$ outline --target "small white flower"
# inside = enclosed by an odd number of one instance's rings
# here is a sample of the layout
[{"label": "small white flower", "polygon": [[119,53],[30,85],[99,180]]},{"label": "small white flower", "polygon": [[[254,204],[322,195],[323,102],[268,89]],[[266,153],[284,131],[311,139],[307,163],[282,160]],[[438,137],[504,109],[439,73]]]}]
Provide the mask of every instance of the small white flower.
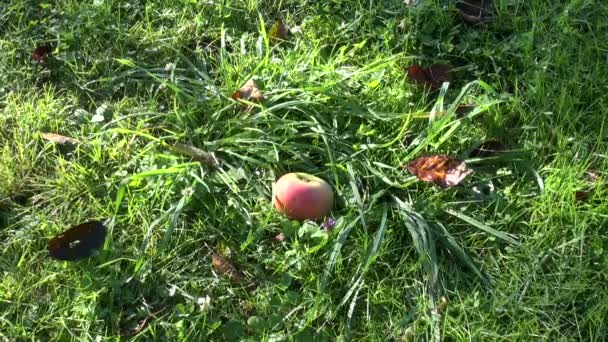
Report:
[{"label": "small white flower", "polygon": [[299,34],[303,32],[301,26],[294,26],[289,29],[292,34]]},{"label": "small white flower", "polygon": [[194,193],[194,189],[191,187],[187,187],[183,189],[181,193],[182,193],[182,196],[187,197],[189,197],[193,195]]},{"label": "small white flower", "polygon": [[85,110],[81,108],[79,108],[74,111],[74,116],[78,118],[83,118],[88,115],[88,112]]},{"label": "small white flower", "polygon": [[158,89],[159,91],[163,91],[167,87],[165,83],[161,83],[160,85],[159,83]]},{"label": "small white flower", "polygon": [[96,114],[92,116],[91,121],[92,122],[96,123],[103,122],[105,119],[104,115]]},{"label": "small white flower", "polygon": [[121,177],[126,177],[128,174],[129,173],[125,170],[120,170],[115,173],[115,176],[119,177],[123,178]]},{"label": "small white flower", "polygon": [[175,295],[177,288],[175,285],[172,285],[169,290],[168,292],[169,296],[169,297],[173,297]]},{"label": "small white flower", "polygon": [[204,312],[208,310],[210,310],[209,309],[211,305],[211,298],[207,295],[204,297],[200,297],[197,299],[197,303],[199,306],[200,310]]},{"label": "small white flower", "polygon": [[108,108],[108,104],[106,103],[104,103],[96,109],[95,114],[92,116],[91,121],[95,123],[101,122],[105,121],[105,117],[104,115]]},{"label": "small white flower", "polygon": [[165,66],[165,71],[169,71],[167,72],[173,71],[176,67],[175,63],[167,63]]}]

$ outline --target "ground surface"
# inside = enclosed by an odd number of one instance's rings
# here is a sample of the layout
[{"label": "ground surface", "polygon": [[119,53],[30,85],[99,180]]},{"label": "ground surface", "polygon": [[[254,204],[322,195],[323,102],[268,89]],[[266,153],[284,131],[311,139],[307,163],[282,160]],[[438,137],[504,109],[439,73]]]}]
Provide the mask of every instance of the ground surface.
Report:
[{"label": "ground surface", "polygon": [[[40,2],[9,0],[0,5],[0,340],[107,340],[134,333],[134,340],[391,340],[590,340],[606,340],[608,333],[608,203],[606,199],[608,74],[608,5],[593,1],[497,1],[495,22],[479,28],[463,24],[448,1],[424,1],[412,8],[399,1],[115,1],[111,0]],[[336,192],[335,229],[326,232],[313,223],[290,222],[271,209],[272,182],[287,171],[306,171],[328,180]],[[109,236],[101,253],[80,263],[49,260],[46,241],[71,225],[94,219],[108,221]],[[400,166],[427,154],[447,154],[464,159],[474,171],[461,185],[447,189],[417,180]],[[453,81],[441,91],[430,91],[406,80],[407,66],[449,63],[454,67]],[[215,171],[169,148],[176,140],[214,153],[221,165]],[[248,108],[230,98],[252,76],[261,86],[265,100]],[[488,138],[500,140],[511,152],[490,159],[468,158],[470,149]],[[246,275],[242,283],[230,279],[227,265],[211,268],[211,249],[217,249]],[[267,33],[278,16],[293,30],[285,43],[270,39]],[[39,135],[51,132],[81,140],[77,148],[52,144]],[[55,49],[40,65],[31,59],[35,47],[47,44]],[[463,117],[453,113],[457,104],[475,104],[477,109]],[[284,242],[272,242],[279,232],[285,235]]]}]

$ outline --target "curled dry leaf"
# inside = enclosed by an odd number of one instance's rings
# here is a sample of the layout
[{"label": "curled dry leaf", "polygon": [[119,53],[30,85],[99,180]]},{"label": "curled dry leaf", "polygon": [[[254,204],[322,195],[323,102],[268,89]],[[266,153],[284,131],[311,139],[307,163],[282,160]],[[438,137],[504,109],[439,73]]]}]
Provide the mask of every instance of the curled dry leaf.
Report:
[{"label": "curled dry leaf", "polygon": [[264,100],[262,92],[259,88],[256,82],[252,79],[248,80],[244,86],[237,90],[233,92],[232,97],[235,100],[245,100],[253,102],[260,102]]},{"label": "curled dry leaf", "polygon": [[588,200],[590,196],[594,195],[595,189],[592,187],[601,186],[605,186],[605,183],[598,184],[601,174],[598,170],[587,170],[585,173],[584,181],[588,183],[586,188],[589,190],[579,190],[574,192],[574,197],[575,201],[580,202],[584,202]]},{"label": "curled dry leaf", "polygon": [[457,117],[460,118],[467,116],[470,113],[476,108],[476,105],[470,104],[460,104],[462,105],[458,105],[455,112]]},{"label": "curled dry leaf", "polygon": [[585,178],[587,182],[593,183],[597,182],[599,180],[600,174],[598,171],[594,170],[589,170],[586,172],[586,176]]},{"label": "curled dry leaf", "polygon": [[46,140],[50,142],[62,145],[75,145],[81,143],[77,139],[57,134],[53,133],[41,133],[41,137]]},{"label": "curled dry leaf", "polygon": [[505,146],[500,142],[496,140],[489,140],[482,143],[476,148],[470,152],[469,157],[474,158],[483,158],[496,156],[502,153],[506,150]]},{"label": "curled dry leaf", "polygon": [[212,252],[212,266],[215,271],[219,274],[228,277],[232,281],[238,283],[242,283],[246,282],[246,278],[243,272],[238,269],[225,257],[216,252]]},{"label": "curled dry leaf", "polygon": [[575,192],[574,196],[575,200],[580,202],[585,201],[589,198],[590,194],[590,192],[588,191],[575,191]]},{"label": "curled dry leaf", "polygon": [[170,145],[171,149],[178,153],[189,157],[212,168],[216,168],[218,165],[216,158],[211,154],[191,145],[187,145],[179,143],[175,143],[174,145]]},{"label": "curled dry leaf", "polygon": [[277,19],[270,29],[269,32],[269,37],[273,40],[287,40],[289,36],[289,29],[281,19]]},{"label": "curled dry leaf", "polygon": [[419,65],[412,65],[407,68],[407,75],[408,79],[414,83],[432,88],[433,89],[439,89],[444,82],[449,82],[451,79],[451,75],[450,75],[452,67],[450,65],[440,64],[436,64],[426,68],[424,68]]},{"label": "curled dry leaf", "polygon": [[456,7],[459,15],[462,20],[467,23],[474,25],[492,21],[494,20],[494,0],[460,0],[456,2]]},{"label": "curled dry leaf", "polygon": [[67,230],[56,236],[48,242],[48,251],[51,258],[57,260],[70,261],[74,261],[90,257],[103,246],[106,235],[106,228],[104,224],[98,221],[91,221],[74,226]]},{"label": "curled dry leaf", "polygon": [[43,45],[35,48],[35,49],[32,56],[35,62],[40,64],[41,63],[45,63],[48,58],[49,55],[51,55],[54,49],[51,46],[47,45]]},{"label": "curled dry leaf", "polygon": [[[466,116],[475,109],[476,105],[460,105],[456,108],[455,112],[455,116],[458,118],[462,118]],[[436,112],[436,115],[440,117],[447,115],[447,111],[438,111],[440,112]],[[418,117],[425,118],[426,118],[430,116],[430,112],[429,114],[427,114],[426,113]]]},{"label": "curled dry leaf", "polygon": [[433,156],[429,156],[421,157],[411,162],[406,165],[407,170],[416,176],[420,180],[428,182],[432,182],[444,188],[452,187],[459,184],[473,170],[467,169],[465,162],[446,155],[435,155]]}]

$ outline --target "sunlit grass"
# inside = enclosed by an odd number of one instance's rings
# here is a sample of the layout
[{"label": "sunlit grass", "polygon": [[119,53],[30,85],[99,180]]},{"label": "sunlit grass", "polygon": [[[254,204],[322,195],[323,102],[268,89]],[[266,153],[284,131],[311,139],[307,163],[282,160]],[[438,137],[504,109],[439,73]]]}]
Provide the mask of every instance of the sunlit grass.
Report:
[{"label": "sunlit grass", "polygon": [[[607,6],[589,1],[552,2],[497,1],[497,22],[476,28],[461,24],[448,1],[423,1],[415,8],[397,1],[269,2],[96,1],[30,6],[14,0],[0,7],[0,136],[0,336],[8,340],[33,339],[48,340],[115,339],[154,313],[137,337],[141,340],[428,340],[442,338],[450,340],[605,340],[608,313],[605,178],[606,160]],[[290,170],[309,172],[327,180],[336,192],[335,229],[324,233],[314,222],[292,223],[271,208],[272,183]],[[110,233],[102,253],[79,263],[54,262],[47,257],[46,244],[51,237],[72,225],[92,219],[106,220]],[[427,154],[447,154],[464,159],[475,172],[460,186],[445,190],[416,180],[401,165]],[[454,80],[433,93],[408,82],[404,74],[408,64],[449,63],[454,66]],[[211,268],[212,249],[220,247],[256,286],[235,284]],[[248,107],[231,99],[231,93],[253,77],[261,86],[266,101]],[[468,158],[469,150],[489,138],[505,143],[510,152],[490,159]],[[217,169],[191,160],[171,146],[176,142],[195,146],[218,160]],[[81,142],[75,150],[53,145],[40,138],[43,131],[79,138]],[[279,16],[293,30],[288,41],[277,43],[266,32]],[[56,47],[52,58],[42,65],[32,62],[32,50],[42,43]],[[475,104],[475,110],[462,117],[455,112],[460,104]],[[575,201],[576,190],[590,193],[586,201]],[[281,244],[273,241],[280,232],[287,238]],[[598,177],[589,181],[589,169]]]}]

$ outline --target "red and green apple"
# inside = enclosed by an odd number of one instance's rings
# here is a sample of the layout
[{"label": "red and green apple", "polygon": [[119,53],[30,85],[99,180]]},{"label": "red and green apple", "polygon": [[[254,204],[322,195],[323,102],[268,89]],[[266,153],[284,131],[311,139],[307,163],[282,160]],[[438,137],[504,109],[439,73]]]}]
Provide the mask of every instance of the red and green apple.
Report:
[{"label": "red and green apple", "polygon": [[298,172],[300,173],[289,173],[284,175],[278,179],[274,186],[273,193],[273,199],[274,207],[281,213],[291,219],[298,220],[316,220],[324,217],[333,208],[333,193],[329,184],[322,179],[306,173]]}]

